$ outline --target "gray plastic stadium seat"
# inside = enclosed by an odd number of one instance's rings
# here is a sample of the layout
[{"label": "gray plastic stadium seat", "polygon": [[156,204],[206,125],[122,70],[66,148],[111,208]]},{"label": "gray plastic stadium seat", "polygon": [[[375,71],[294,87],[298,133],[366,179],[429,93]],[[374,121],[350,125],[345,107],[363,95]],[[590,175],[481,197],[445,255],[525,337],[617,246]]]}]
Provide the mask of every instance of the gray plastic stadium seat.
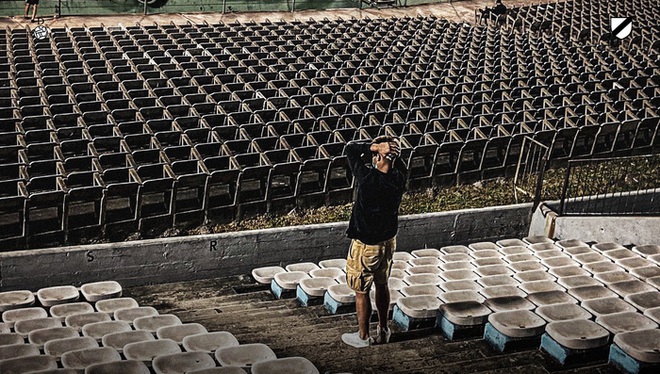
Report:
[{"label": "gray plastic stadium seat", "polygon": [[173,340],[179,344],[181,344],[183,340],[186,336],[199,334],[208,332],[205,327],[200,324],[196,323],[188,323],[184,324],[160,327],[156,332],[158,339],[169,339]]},{"label": "gray plastic stadium seat", "polygon": [[259,362],[267,361],[277,359],[275,354],[267,345],[259,343],[252,344],[246,344],[230,347],[220,349],[215,352],[215,359],[223,366],[237,366],[245,368],[252,366]]},{"label": "gray plastic stadium seat", "polygon": [[288,358],[283,358],[266,361],[257,362],[250,368],[252,374],[274,374],[279,373],[302,374],[320,374],[319,370],[307,359],[303,357],[286,357]]},{"label": "gray plastic stadium seat", "polygon": [[125,361],[120,361],[90,365],[85,368],[85,374],[113,374],[117,373],[128,374],[149,374],[150,372],[149,368],[142,362],[133,360],[123,360]]},{"label": "gray plastic stadium seat", "polygon": [[633,312],[622,312],[604,315],[596,317],[596,322],[605,328],[613,334],[617,334],[625,332],[635,331],[649,329],[658,329],[658,324],[639,313]]},{"label": "gray plastic stadium seat", "polygon": [[79,370],[83,370],[88,366],[96,364],[106,363],[110,362],[121,361],[121,357],[115,349],[107,347],[101,347],[99,348],[90,348],[74,351],[70,351],[63,354],[61,358],[61,361],[64,368],[71,368]]},{"label": "gray plastic stadium seat", "polygon": [[96,348],[100,346],[95,339],[88,337],[73,337],[71,338],[67,338],[51,340],[45,343],[43,349],[45,354],[53,356],[59,359],[66,352],[90,348]]}]

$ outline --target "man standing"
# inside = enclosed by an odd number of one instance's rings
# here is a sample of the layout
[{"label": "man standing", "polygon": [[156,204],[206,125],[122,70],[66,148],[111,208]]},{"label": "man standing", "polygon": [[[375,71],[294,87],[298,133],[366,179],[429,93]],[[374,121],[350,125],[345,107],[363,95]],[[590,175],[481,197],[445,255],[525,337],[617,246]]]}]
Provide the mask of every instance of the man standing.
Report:
[{"label": "man standing", "polygon": [[38,3],[39,5],[39,0],[26,0],[25,3],[25,7],[24,18],[28,19],[29,15],[29,8],[32,4],[33,10],[32,14],[31,19],[32,22],[36,22],[36,18]]},{"label": "man standing", "polygon": [[[342,342],[357,348],[366,347],[372,343],[383,344],[389,341],[391,333],[387,325],[390,299],[388,281],[392,263],[392,257],[396,247],[396,236],[398,228],[398,211],[405,188],[407,175],[407,168],[399,158],[400,148],[398,140],[392,137],[381,136],[368,143],[352,142],[346,145],[345,151],[351,171],[355,178],[357,193],[349,223],[347,234],[352,240],[348,255],[346,269],[348,285],[356,292],[356,309],[359,332],[342,334]],[[372,311],[371,302],[369,294],[372,284],[375,284],[375,302],[379,321],[375,340],[369,336],[369,321]],[[361,157],[365,154],[372,154],[372,165],[368,168]]]}]

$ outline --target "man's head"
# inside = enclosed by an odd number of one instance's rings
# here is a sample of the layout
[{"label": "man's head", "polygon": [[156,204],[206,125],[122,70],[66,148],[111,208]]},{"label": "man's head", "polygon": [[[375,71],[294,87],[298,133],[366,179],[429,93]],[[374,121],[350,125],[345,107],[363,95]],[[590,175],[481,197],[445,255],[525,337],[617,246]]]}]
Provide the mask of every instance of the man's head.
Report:
[{"label": "man's head", "polygon": [[383,136],[376,137],[373,142],[375,144],[388,143],[390,150],[391,151],[384,155],[378,152],[372,152],[372,163],[373,167],[383,172],[387,172],[391,167],[396,157],[398,157],[400,152],[399,149],[399,141],[397,138],[390,136]]},{"label": "man's head", "polygon": [[496,4],[502,4],[502,0],[496,0],[496,2],[495,0]]}]

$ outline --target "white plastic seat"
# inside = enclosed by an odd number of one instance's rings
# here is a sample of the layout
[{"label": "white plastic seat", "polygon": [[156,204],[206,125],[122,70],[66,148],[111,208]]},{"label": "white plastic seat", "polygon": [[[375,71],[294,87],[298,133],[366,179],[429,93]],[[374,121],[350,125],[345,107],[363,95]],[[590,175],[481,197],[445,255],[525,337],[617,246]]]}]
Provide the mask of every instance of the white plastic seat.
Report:
[{"label": "white plastic seat", "polygon": [[636,312],[623,312],[604,315],[596,317],[596,322],[612,333],[617,334],[625,332],[658,328],[658,324],[641,314]]},{"label": "white plastic seat", "polygon": [[528,295],[522,290],[514,285],[503,285],[499,286],[484,287],[482,290],[478,291],[487,299],[492,298],[505,297],[514,296],[525,297]]},{"label": "white plastic seat", "polygon": [[443,263],[439,258],[435,257],[416,257],[418,258],[413,258],[407,261],[413,267],[429,266],[433,266],[437,268],[439,266]]},{"label": "white plastic seat", "polygon": [[313,278],[335,278],[344,274],[346,273],[342,270],[337,268],[323,268],[319,269],[316,269],[309,272],[309,275]]},{"label": "white plastic seat", "polygon": [[[390,276],[391,278],[395,278],[403,280],[404,277],[408,275],[405,271],[400,270],[396,269],[391,269],[390,272]],[[335,277],[334,279],[340,282],[338,279],[344,278],[344,281],[340,283],[346,283],[345,279],[346,277],[344,273],[341,277]]]},{"label": "white plastic seat", "polygon": [[575,239],[564,239],[566,240],[562,240],[555,242],[555,245],[563,249],[575,247],[585,247],[588,245],[587,244],[579,240]]},{"label": "white plastic seat", "polygon": [[51,317],[46,317],[42,318],[31,319],[18,321],[14,324],[14,331],[19,334],[26,336],[31,332],[35,330],[49,328],[58,327],[62,327],[62,323],[59,319]]},{"label": "white plastic seat", "polygon": [[656,290],[644,292],[640,293],[625,295],[624,300],[636,307],[639,311],[644,312],[648,309],[660,307],[660,291]]},{"label": "white plastic seat", "polygon": [[121,356],[116,350],[108,347],[102,347],[98,348],[90,348],[74,351],[65,352],[61,357],[61,361],[64,368],[71,368],[79,370],[84,370],[87,366],[104,363],[119,361],[121,361]]},{"label": "white plastic seat", "polygon": [[90,303],[86,302],[75,302],[69,303],[56,305],[51,307],[49,311],[52,317],[55,317],[65,321],[65,318],[71,315],[90,313],[94,312],[94,307]]},{"label": "white plastic seat", "polygon": [[497,312],[488,316],[488,321],[497,331],[509,337],[518,338],[523,338],[541,335],[544,331],[546,323],[542,318],[530,311],[526,310],[515,310],[511,311]]},{"label": "white plastic seat", "polygon": [[24,339],[21,335],[14,333],[7,332],[5,333],[0,333],[0,346],[5,345],[23,344],[24,343]]},{"label": "white plastic seat", "polygon": [[420,274],[433,274],[438,275],[440,274],[442,270],[438,267],[433,265],[427,265],[421,266],[412,266],[408,268],[407,273],[411,275]]},{"label": "white plastic seat", "polygon": [[287,265],[285,268],[287,272],[301,272],[308,273],[312,270],[319,269],[321,268],[316,264],[311,262],[304,262],[300,263],[296,263]]},{"label": "white plastic seat", "polygon": [[178,343],[170,339],[158,339],[151,341],[146,341],[130,343],[124,346],[123,353],[127,359],[140,361],[150,366],[152,361],[155,357],[182,352]]},{"label": "white plastic seat", "polygon": [[451,270],[443,271],[438,275],[446,281],[470,280],[475,280],[479,278],[477,274],[469,270],[465,270],[461,269],[462,270]]},{"label": "white plastic seat", "polygon": [[540,260],[536,257],[531,254],[527,253],[515,253],[517,254],[513,254],[505,255],[504,258],[505,261],[510,264],[516,262],[532,261],[536,262],[540,262]]},{"label": "white plastic seat", "polygon": [[444,281],[439,275],[435,274],[416,274],[412,275],[404,276],[403,281],[408,285],[439,285]]},{"label": "white plastic seat", "polygon": [[404,314],[410,317],[423,319],[435,317],[442,302],[438,298],[433,296],[424,295],[420,296],[403,297],[398,300],[396,305]]},{"label": "white plastic seat", "polygon": [[117,298],[100,300],[95,303],[95,307],[97,311],[113,315],[115,311],[119,309],[133,308],[139,306],[137,302],[133,298],[123,297],[121,298]]},{"label": "white plastic seat", "polygon": [[493,250],[496,251],[501,247],[496,244],[491,242],[475,242],[477,243],[472,243],[467,246],[473,251]]},{"label": "white plastic seat", "polygon": [[401,261],[406,262],[413,258],[415,258],[413,255],[407,252],[399,251],[393,253],[393,261]]},{"label": "white plastic seat", "polygon": [[636,310],[634,307],[625,301],[617,297],[607,297],[603,298],[597,298],[583,301],[580,305],[596,317],[612,314],[627,312],[635,312]]},{"label": "white plastic seat", "polygon": [[646,330],[643,330],[621,333],[614,336],[613,342],[626,353],[637,360],[648,363],[660,363],[660,350],[657,348],[660,347],[660,330],[656,329],[650,329]]},{"label": "white plastic seat", "polygon": [[115,320],[128,322],[129,324],[133,324],[133,321],[137,318],[158,315],[158,311],[155,308],[147,306],[142,307],[128,308],[123,309],[119,309],[114,312],[114,318]]},{"label": "white plastic seat", "polygon": [[610,272],[595,273],[594,278],[602,282],[606,285],[619,282],[637,280],[635,277],[624,271],[614,271]]},{"label": "white plastic seat", "polygon": [[116,298],[120,297],[122,294],[122,287],[118,282],[114,281],[103,281],[101,282],[96,282],[84,284],[82,285],[80,290],[84,298],[89,302],[95,302],[103,299]]},{"label": "white plastic seat", "polygon": [[150,374],[150,370],[143,362],[131,360],[127,360],[123,361],[120,361],[105,363],[96,364],[88,366],[85,370],[85,374],[114,374],[118,373],[127,374]]},{"label": "white plastic seat", "polygon": [[312,278],[306,278],[301,280],[299,284],[300,288],[307,294],[314,297],[319,297],[324,295],[328,287],[337,283],[333,278],[325,277],[314,277]]},{"label": "white plastic seat", "polygon": [[43,288],[37,291],[37,296],[42,306],[49,306],[76,301],[78,300],[80,295],[78,289],[72,286],[58,286],[52,287]]},{"label": "white plastic seat", "polygon": [[497,250],[505,256],[522,255],[529,255],[531,256],[534,252],[529,249],[525,246],[511,246],[507,247],[503,247]]},{"label": "white plastic seat", "polygon": [[527,245],[531,245],[539,243],[550,243],[550,244],[554,243],[554,240],[544,236],[527,236],[522,239],[522,241],[526,243]]},{"label": "white plastic seat", "polygon": [[625,249],[625,247],[618,243],[610,242],[605,242],[601,243],[597,243],[592,245],[592,249],[593,248],[601,252],[602,252],[615,249]]},{"label": "white plastic seat", "polygon": [[506,261],[503,260],[502,257],[483,257],[479,258],[473,258],[469,261],[475,266],[478,267],[494,265],[500,265],[505,266],[507,265]]},{"label": "white plastic seat", "polygon": [[631,281],[626,281],[608,284],[607,287],[618,294],[622,297],[632,294],[652,291],[656,291],[656,289],[646,283],[639,280],[629,280]]},{"label": "white plastic seat", "polygon": [[89,313],[75,314],[66,317],[64,321],[66,326],[75,328],[79,331],[81,331],[83,326],[91,323],[104,322],[112,321],[109,315],[105,313],[97,312],[91,312]]},{"label": "white plastic seat", "polygon": [[645,280],[649,278],[660,276],[660,266],[654,265],[643,267],[634,268],[630,270],[630,273],[635,276],[641,280]]},{"label": "white plastic seat", "polygon": [[451,323],[462,326],[471,326],[484,324],[492,311],[481,303],[473,301],[465,301],[467,302],[447,303],[440,305],[440,313]]},{"label": "white plastic seat", "polygon": [[440,256],[439,255],[440,260],[444,262],[445,263],[454,262],[469,261],[473,259],[469,254],[457,252],[457,253],[444,254]]},{"label": "white plastic seat", "polygon": [[474,271],[477,267],[474,265],[469,261],[453,261],[455,262],[450,262],[439,264],[439,268],[446,271],[449,270],[469,270]]},{"label": "white plastic seat", "polygon": [[469,254],[471,250],[467,247],[462,245],[453,245],[451,246],[445,246],[440,248],[441,253],[445,255],[460,253],[465,254]]},{"label": "white plastic seat", "polygon": [[288,357],[273,360],[257,362],[251,368],[251,373],[254,374],[320,374],[319,370],[308,360],[302,357]]},{"label": "white plastic seat", "polygon": [[534,270],[529,271],[518,272],[513,275],[514,279],[515,279],[522,283],[524,282],[543,281],[555,281],[556,279],[555,277],[547,272]]},{"label": "white plastic seat", "polygon": [[647,259],[653,262],[658,265],[660,265],[660,254],[656,254],[654,255],[648,256]]},{"label": "white plastic seat", "polygon": [[638,246],[633,246],[632,251],[639,254],[644,257],[647,257],[660,254],[660,245],[642,245]]},{"label": "white plastic seat", "polygon": [[609,332],[598,324],[589,320],[583,319],[574,319],[565,321],[551,322],[546,327],[546,333],[553,339],[562,346],[571,349],[581,350],[597,348],[607,345],[609,340]]},{"label": "white plastic seat", "polygon": [[477,280],[478,283],[485,287],[500,286],[515,286],[519,284],[519,282],[511,276],[507,275],[493,275],[491,276],[484,276]]},{"label": "white plastic seat", "polygon": [[328,287],[327,292],[333,299],[340,303],[344,304],[348,304],[355,303],[355,292],[346,284],[339,284]]},{"label": "white plastic seat", "polygon": [[52,328],[47,328],[35,330],[28,334],[28,341],[32,344],[38,345],[40,347],[52,340],[68,338],[78,337],[80,336],[77,330],[70,327],[56,327]]},{"label": "white plastic seat", "polygon": [[556,267],[548,269],[548,272],[559,279],[567,277],[580,276],[591,276],[590,272],[579,266],[571,265],[568,266]]},{"label": "white plastic seat", "polygon": [[560,248],[556,246],[555,247],[554,242],[541,242],[537,243],[529,244],[528,247],[531,250],[535,253],[544,251],[549,250],[556,250]]},{"label": "white plastic seat", "polygon": [[472,290],[477,291],[481,289],[480,285],[474,281],[470,280],[458,280],[460,281],[455,281],[443,282],[438,285],[443,291],[447,292],[451,291],[468,290]]},{"label": "white plastic seat", "polygon": [[177,373],[184,374],[193,370],[210,368],[215,367],[215,363],[212,357],[208,353],[200,352],[184,352],[180,353],[177,353],[155,357],[152,362],[152,366],[156,374],[173,374]]},{"label": "white plastic seat", "polygon": [[9,333],[11,332],[11,328],[9,324],[5,323],[0,323],[0,334],[4,334]]},{"label": "white plastic seat", "polygon": [[0,361],[3,360],[14,358],[32,356],[38,356],[40,353],[39,347],[35,345],[31,344],[24,344],[20,344],[0,346]]},{"label": "white plastic seat", "polygon": [[568,266],[576,266],[579,264],[567,257],[553,257],[551,258],[544,259],[540,262],[549,269],[554,268]]},{"label": "white plastic seat", "polygon": [[506,265],[510,268],[516,273],[535,272],[544,272],[548,269],[538,261],[534,260],[529,261],[513,262]]},{"label": "white plastic seat", "polygon": [[597,253],[585,253],[587,254],[576,255],[572,257],[573,259],[582,265],[590,264],[591,263],[606,262],[610,262],[610,260],[605,257],[601,254]]},{"label": "white plastic seat", "polygon": [[521,240],[516,238],[511,238],[513,239],[504,239],[496,241],[497,245],[504,248],[509,247],[523,247],[527,245],[527,243]]},{"label": "white plastic seat", "polygon": [[2,313],[2,321],[10,327],[13,327],[16,322],[18,321],[34,319],[39,319],[48,317],[48,314],[44,308],[38,307],[30,307],[28,308],[22,308],[9,310]]},{"label": "white plastic seat", "polygon": [[288,272],[280,273],[276,274],[273,279],[281,288],[289,290],[295,290],[297,286],[301,280],[307,278],[311,278],[307,272],[297,271],[286,271]]},{"label": "white plastic seat", "polygon": [[186,351],[190,352],[195,351],[210,353],[222,348],[239,345],[238,341],[231,332],[221,331],[216,332],[210,332],[186,336],[182,341],[182,345]]},{"label": "white plastic seat", "polygon": [[599,253],[588,246],[577,246],[575,247],[568,247],[563,249],[563,252],[567,254],[572,257],[583,254],[594,253]]},{"label": "white plastic seat", "polygon": [[433,285],[415,285],[413,286],[406,286],[400,289],[402,295],[407,297],[412,296],[416,296],[425,295],[438,297],[443,291],[437,286]]},{"label": "white plastic seat", "polygon": [[472,290],[460,290],[458,291],[450,291],[442,293],[440,295],[438,298],[444,303],[452,303],[472,301],[482,303],[485,301],[485,298],[477,292]]},{"label": "white plastic seat", "polygon": [[647,278],[645,282],[659,290],[660,290],[660,276],[656,276],[656,277]]},{"label": "white plastic seat", "polygon": [[338,258],[340,259],[333,259],[323,260],[318,263],[319,267],[323,269],[326,268],[336,268],[342,270],[346,269],[346,264],[347,260],[343,258]]},{"label": "white plastic seat", "polygon": [[586,270],[595,275],[595,274],[607,272],[613,272],[615,271],[622,272],[626,271],[623,268],[608,260],[607,261],[603,261],[584,264],[583,267]]},{"label": "white plastic seat", "polygon": [[579,276],[562,277],[558,278],[557,283],[562,286],[568,289],[579,287],[592,286],[602,286],[603,284],[592,277],[584,275],[577,275]]},{"label": "white plastic seat", "polygon": [[32,292],[25,290],[21,290],[17,291],[0,292],[0,312],[3,312],[7,310],[19,308],[25,308],[31,306],[35,303],[35,298]]},{"label": "white plastic seat", "polygon": [[129,331],[121,332],[107,334],[102,337],[102,345],[105,347],[109,347],[114,349],[121,353],[125,345],[135,342],[155,340],[154,336],[150,333],[146,331],[142,330],[133,330]]},{"label": "white plastic seat", "polygon": [[411,254],[415,257],[438,257],[438,258],[443,254],[440,250],[433,248],[426,248],[422,249],[419,249],[411,251]]},{"label": "white plastic seat", "polygon": [[257,363],[260,362],[277,359],[277,357],[270,347],[264,344],[258,343],[251,344],[246,344],[219,349],[215,351],[215,358],[221,366],[237,366],[245,368],[252,366]]},{"label": "white plastic seat", "polygon": [[560,250],[555,247],[556,248],[540,251],[536,251],[533,255],[541,260],[546,260],[552,258],[558,258],[556,257],[571,259],[568,255],[564,253]]},{"label": "white plastic seat", "polygon": [[569,320],[580,319],[591,319],[593,315],[577,304],[571,303],[561,303],[557,304],[553,304],[540,306],[534,312],[548,322],[552,322]]},{"label": "white plastic seat", "polygon": [[169,339],[173,340],[179,344],[181,344],[183,340],[186,336],[199,334],[208,332],[206,328],[202,325],[198,323],[187,323],[179,325],[167,326],[159,328],[156,333],[158,339]]},{"label": "white plastic seat", "polygon": [[392,266],[391,270],[397,270],[406,271],[410,268],[410,264],[406,261],[400,260],[393,260],[392,262]]},{"label": "white plastic seat", "polygon": [[527,299],[533,303],[538,306],[557,304],[573,303],[578,304],[578,300],[563,291],[558,291],[550,291],[533,293],[528,295]]},{"label": "white plastic seat", "polygon": [[270,266],[264,267],[256,268],[252,270],[252,275],[255,280],[259,283],[264,284],[270,284],[274,276],[279,273],[286,272],[286,270],[279,266]]},{"label": "white plastic seat", "polygon": [[645,316],[651,319],[655,322],[660,324],[660,307],[653,307],[655,308],[650,308],[645,310],[644,313]]},{"label": "white plastic seat", "polygon": [[621,248],[623,249],[615,249],[602,252],[603,255],[609,259],[613,261],[632,258],[636,258],[640,257],[639,255],[626,248]]},{"label": "white plastic seat", "polygon": [[497,265],[491,265],[489,266],[485,266],[477,268],[474,272],[476,273],[481,277],[494,276],[501,275],[510,276],[514,274],[512,270],[505,266]]},{"label": "white plastic seat", "polygon": [[476,251],[470,253],[470,256],[475,259],[496,258],[502,258],[503,256],[502,254],[495,249],[484,249]]},{"label": "white plastic seat", "polygon": [[160,315],[148,316],[136,318],[133,322],[134,328],[137,330],[143,330],[151,332],[154,335],[158,329],[158,328],[166,326],[178,325],[182,324],[181,320],[175,315],[169,314]]},{"label": "white plastic seat", "polygon": [[245,370],[240,367],[232,366],[227,367],[218,367],[203,369],[189,371],[187,374],[247,374]]},{"label": "white plastic seat", "polygon": [[99,346],[98,342],[93,338],[89,337],[73,337],[71,338],[57,339],[46,342],[43,347],[45,353],[58,358],[63,354],[70,351],[74,351],[91,348],[98,348]]},{"label": "white plastic seat", "polygon": [[132,330],[130,325],[126,322],[122,321],[106,321],[104,322],[97,322],[91,323],[84,325],[81,329],[83,336],[88,336],[93,338],[100,342],[102,340],[103,336],[112,333],[130,331]]},{"label": "white plastic seat", "polygon": [[524,298],[519,296],[513,296],[509,297],[505,297],[486,299],[484,305],[494,312],[510,311],[515,310],[532,310],[536,308],[535,305]]},{"label": "white plastic seat", "polygon": [[632,258],[628,258],[615,261],[615,265],[616,264],[629,271],[636,268],[655,266],[653,262],[641,257],[636,257]]},{"label": "white plastic seat", "polygon": [[31,356],[9,359],[0,361],[0,373],[8,374],[31,373],[46,370],[58,369],[57,362],[54,357],[46,355],[41,355],[37,356]]},{"label": "white plastic seat", "polygon": [[572,296],[576,298],[581,301],[591,300],[596,298],[617,297],[618,295],[605,287],[603,286],[596,285],[592,286],[587,286],[571,288],[568,289],[568,293]]}]

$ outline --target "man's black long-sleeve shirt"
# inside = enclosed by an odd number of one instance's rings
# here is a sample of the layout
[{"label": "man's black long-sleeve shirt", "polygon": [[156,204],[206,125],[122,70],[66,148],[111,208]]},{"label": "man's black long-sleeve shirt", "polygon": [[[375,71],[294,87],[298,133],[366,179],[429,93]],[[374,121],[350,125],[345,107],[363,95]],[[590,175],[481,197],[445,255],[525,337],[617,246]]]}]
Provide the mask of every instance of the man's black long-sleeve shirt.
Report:
[{"label": "man's black long-sleeve shirt", "polygon": [[357,189],[357,196],[353,206],[347,234],[350,239],[357,239],[366,244],[372,245],[391,238],[395,236],[398,230],[398,211],[405,188],[407,173],[406,166],[398,157],[388,173],[383,173],[375,168],[366,166],[362,158],[362,154],[370,154],[371,143],[363,143],[351,142],[346,145],[345,151],[351,171],[355,178]]}]

